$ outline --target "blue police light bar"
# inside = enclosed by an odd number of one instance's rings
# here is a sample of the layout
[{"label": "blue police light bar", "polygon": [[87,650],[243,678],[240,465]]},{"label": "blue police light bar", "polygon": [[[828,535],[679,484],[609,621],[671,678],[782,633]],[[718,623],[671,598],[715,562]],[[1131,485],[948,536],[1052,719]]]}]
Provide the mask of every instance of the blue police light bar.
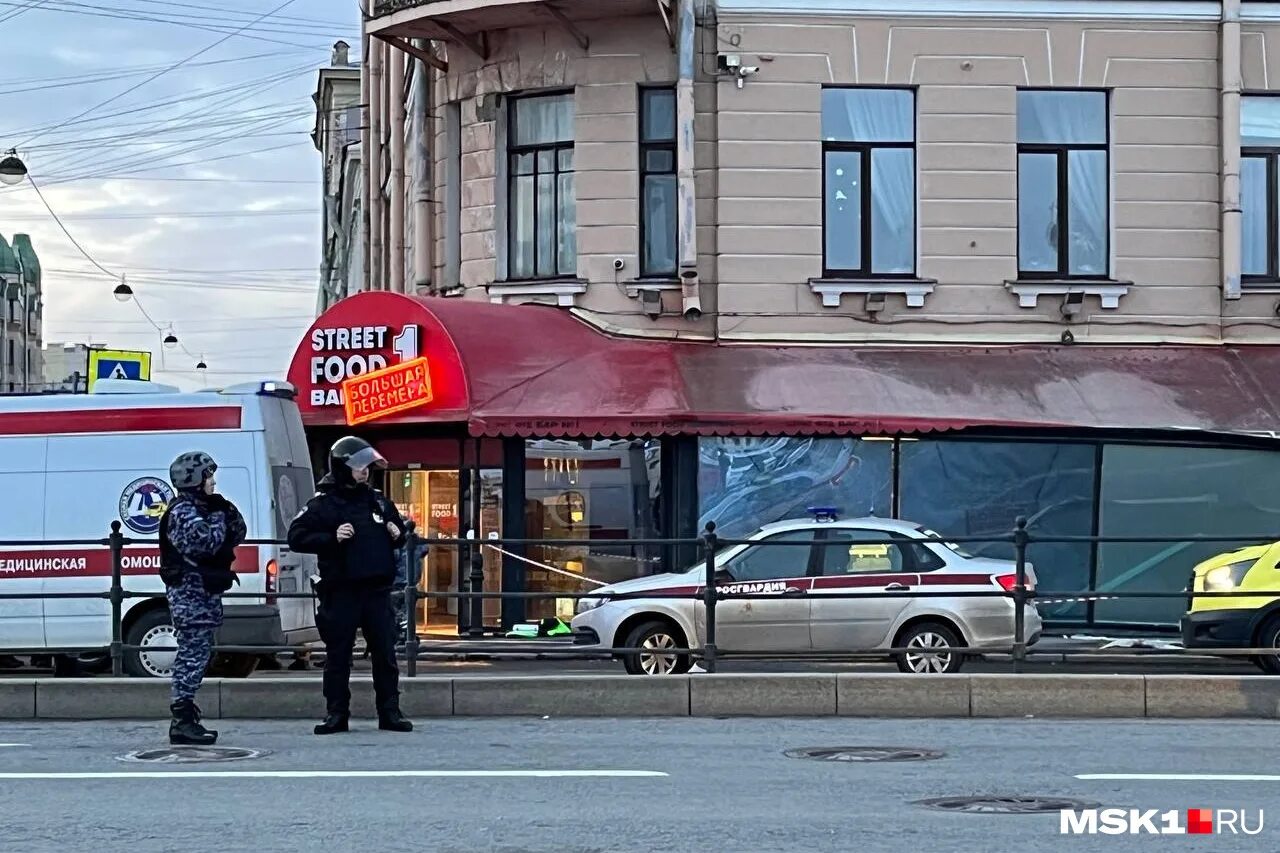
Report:
[{"label": "blue police light bar", "polygon": [[831,506],[815,506],[807,508],[807,511],[814,516],[816,521],[831,521],[838,520],[840,508]]}]

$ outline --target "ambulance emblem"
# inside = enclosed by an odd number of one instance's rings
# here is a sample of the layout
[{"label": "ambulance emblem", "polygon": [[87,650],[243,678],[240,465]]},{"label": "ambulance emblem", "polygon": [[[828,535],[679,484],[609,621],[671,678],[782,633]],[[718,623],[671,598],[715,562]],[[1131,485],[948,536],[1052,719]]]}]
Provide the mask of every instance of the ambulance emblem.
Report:
[{"label": "ambulance emblem", "polygon": [[119,502],[119,514],[122,521],[130,530],[143,535],[151,535],[158,532],[161,519],[168,505],[175,498],[175,493],[168,483],[157,478],[146,477],[135,480],[124,489]]}]

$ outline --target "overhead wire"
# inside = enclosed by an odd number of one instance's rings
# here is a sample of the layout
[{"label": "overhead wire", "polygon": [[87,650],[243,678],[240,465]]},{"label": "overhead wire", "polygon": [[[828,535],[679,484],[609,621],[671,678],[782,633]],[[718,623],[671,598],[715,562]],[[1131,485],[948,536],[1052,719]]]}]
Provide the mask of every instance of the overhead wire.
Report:
[{"label": "overhead wire", "polygon": [[[161,65],[151,64],[142,66],[124,67],[84,74],[22,78],[0,80],[0,96],[96,84],[138,76],[156,71]],[[280,57],[285,55],[318,52],[309,48],[301,48],[293,51],[262,53],[189,64],[187,68],[204,68]]]},{"label": "overhead wire", "polygon": [[[126,280],[124,274],[117,274],[100,263],[74,236],[51,206],[38,185],[29,173],[25,176],[50,215],[63,233],[84,258],[105,275],[117,281],[121,285],[126,285]],[[132,300],[146,319],[150,322],[157,332],[163,331],[146,310],[135,293]],[[178,344],[188,357],[195,358],[179,339]],[[163,362],[163,353],[161,357]]]},{"label": "overhead wire", "polygon": [[[314,48],[329,47],[316,43],[308,44],[276,38],[271,35],[260,35],[259,32],[287,35],[297,31],[292,29],[272,28],[259,29],[247,27],[242,30],[229,30],[227,26],[189,21],[176,20],[145,14],[122,14],[110,11],[96,11],[94,7],[74,8],[85,4],[73,4],[60,0],[45,0],[55,2],[55,7],[47,10],[71,14],[107,19],[112,19],[173,25],[235,37],[292,47]],[[319,38],[325,36],[326,32],[317,31],[301,35],[313,35]],[[13,5],[13,0],[0,0],[0,6]]]},{"label": "overhead wire", "polygon": [[[124,97],[205,54],[228,41],[253,24],[293,4],[297,0],[285,0],[269,12],[260,15],[250,24],[243,25],[207,46],[189,55],[104,101],[98,103],[75,115],[64,120],[52,129],[56,130],[91,114],[99,109]],[[40,134],[36,134],[14,147],[20,148],[40,138]]]},{"label": "overhead wire", "polygon": [[[210,27],[223,32],[245,22],[236,18],[253,18],[254,12],[239,10],[220,11],[185,3],[159,3],[164,9],[155,11],[130,7],[81,2],[77,0],[48,0],[48,11],[179,25],[184,26]],[[247,22],[246,32],[259,32],[306,35],[325,35],[337,32],[350,32],[355,29],[355,22],[322,21],[285,16],[269,16]],[[0,0],[0,6],[19,6],[18,0]],[[218,11],[215,15],[183,11],[183,9],[194,9],[198,11]]]},{"label": "overhead wire", "polygon": [[[217,112],[239,104],[300,75],[302,71],[290,71],[264,77],[251,84],[242,83],[228,88],[225,92],[236,91],[240,93],[229,100],[199,106],[173,116],[148,120],[141,125],[140,130],[161,127],[178,122],[184,122],[183,126],[198,126],[199,121]],[[93,160],[95,168],[114,168],[127,164],[132,165],[131,158],[96,158],[92,152],[55,157],[41,168],[41,172],[53,174],[58,170],[71,169]],[[249,120],[260,117],[255,114],[268,107],[252,107],[245,110],[243,117]],[[147,153],[151,162],[170,145],[150,148]],[[280,114],[269,114],[260,118],[277,118]]]},{"label": "overhead wire", "polygon": [[[225,86],[210,88],[205,87],[196,92],[165,100],[156,100],[129,108],[78,120],[76,126],[95,124],[116,118],[150,112],[169,106],[214,99],[226,94],[269,81],[279,81],[315,72],[314,63],[309,62],[253,79],[236,81]],[[73,127],[65,130],[66,124],[55,122],[11,131],[8,135],[19,136],[25,134],[53,135],[57,133],[70,134],[79,132]],[[155,119],[145,119],[142,123],[158,121]],[[125,125],[107,125],[106,129]]]},{"label": "overhead wire", "polygon": [[[167,211],[88,214],[72,214],[62,217],[64,221],[128,221],[158,219],[234,219],[268,217],[319,216],[322,211],[312,208],[290,208],[273,210],[205,211]],[[20,221],[34,219],[35,215],[10,215],[6,219]]]},{"label": "overhead wire", "polygon": [[4,23],[43,6],[51,0],[29,0],[24,4],[12,4],[20,6],[15,10],[11,11],[0,17],[0,23]]}]

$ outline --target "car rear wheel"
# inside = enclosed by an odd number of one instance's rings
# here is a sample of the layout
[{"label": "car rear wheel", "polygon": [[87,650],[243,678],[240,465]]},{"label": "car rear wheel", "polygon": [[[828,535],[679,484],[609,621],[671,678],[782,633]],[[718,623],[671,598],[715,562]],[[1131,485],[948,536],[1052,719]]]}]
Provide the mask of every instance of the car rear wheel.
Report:
[{"label": "car rear wheel", "polygon": [[964,655],[954,652],[942,652],[937,649],[950,647],[954,648],[963,645],[955,631],[945,624],[930,621],[912,626],[900,636],[894,646],[911,649],[894,657],[900,672],[915,674],[941,674],[958,672],[963,665]]},{"label": "car rear wheel", "polygon": [[625,644],[629,648],[640,648],[646,651],[624,654],[623,659],[626,670],[629,674],[658,676],[683,674],[688,672],[691,666],[690,655],[675,653],[669,650],[685,647],[685,643],[679,632],[667,623],[653,620],[637,626],[630,634]]},{"label": "car rear wheel", "polygon": [[1280,673],[1280,615],[1268,618],[1259,629],[1253,645],[1258,648],[1275,648],[1277,653],[1268,655],[1260,655],[1254,658],[1255,664],[1266,673],[1275,675]]},{"label": "car rear wheel", "polygon": [[176,633],[168,609],[157,609],[145,613],[130,626],[124,639],[126,645],[139,646],[141,649],[125,651],[123,657],[123,666],[126,673],[134,677],[167,678],[172,676],[173,664],[176,652],[169,647],[176,646]]}]

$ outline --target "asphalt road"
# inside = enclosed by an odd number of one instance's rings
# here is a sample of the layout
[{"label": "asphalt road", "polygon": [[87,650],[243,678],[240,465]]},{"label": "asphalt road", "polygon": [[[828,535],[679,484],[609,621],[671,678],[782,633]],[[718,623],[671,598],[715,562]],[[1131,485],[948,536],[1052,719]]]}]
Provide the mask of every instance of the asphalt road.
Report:
[{"label": "asphalt road", "polygon": [[[0,724],[0,775],[0,824],[0,850],[45,853],[86,850],[104,853],[375,851],[548,851],[864,851],[870,853],[928,851],[1275,851],[1280,844],[1280,777],[1249,781],[1081,779],[1078,774],[1276,774],[1275,723],[1231,722],[744,720],[545,720],[430,720],[409,736],[377,732],[366,723],[350,735],[319,739],[297,722],[221,722],[222,745],[271,750],[264,758],[220,764],[142,765],[117,761],[120,754],[165,744],[159,724]],[[948,814],[912,804],[921,798],[982,795],[1074,797],[1112,807],[1145,809],[1236,808],[1273,810],[1261,836],[1061,836],[1058,814]],[[917,746],[946,752],[937,760],[894,763],[826,762],[788,758],[782,752],[807,746]],[[312,772],[310,776],[174,776],[194,772],[222,774]],[[530,778],[507,773],[554,770],[566,775]],[[104,778],[49,777],[58,773],[105,774]],[[417,775],[366,776],[367,770]],[[167,774],[159,779],[136,776],[143,771]]]}]

